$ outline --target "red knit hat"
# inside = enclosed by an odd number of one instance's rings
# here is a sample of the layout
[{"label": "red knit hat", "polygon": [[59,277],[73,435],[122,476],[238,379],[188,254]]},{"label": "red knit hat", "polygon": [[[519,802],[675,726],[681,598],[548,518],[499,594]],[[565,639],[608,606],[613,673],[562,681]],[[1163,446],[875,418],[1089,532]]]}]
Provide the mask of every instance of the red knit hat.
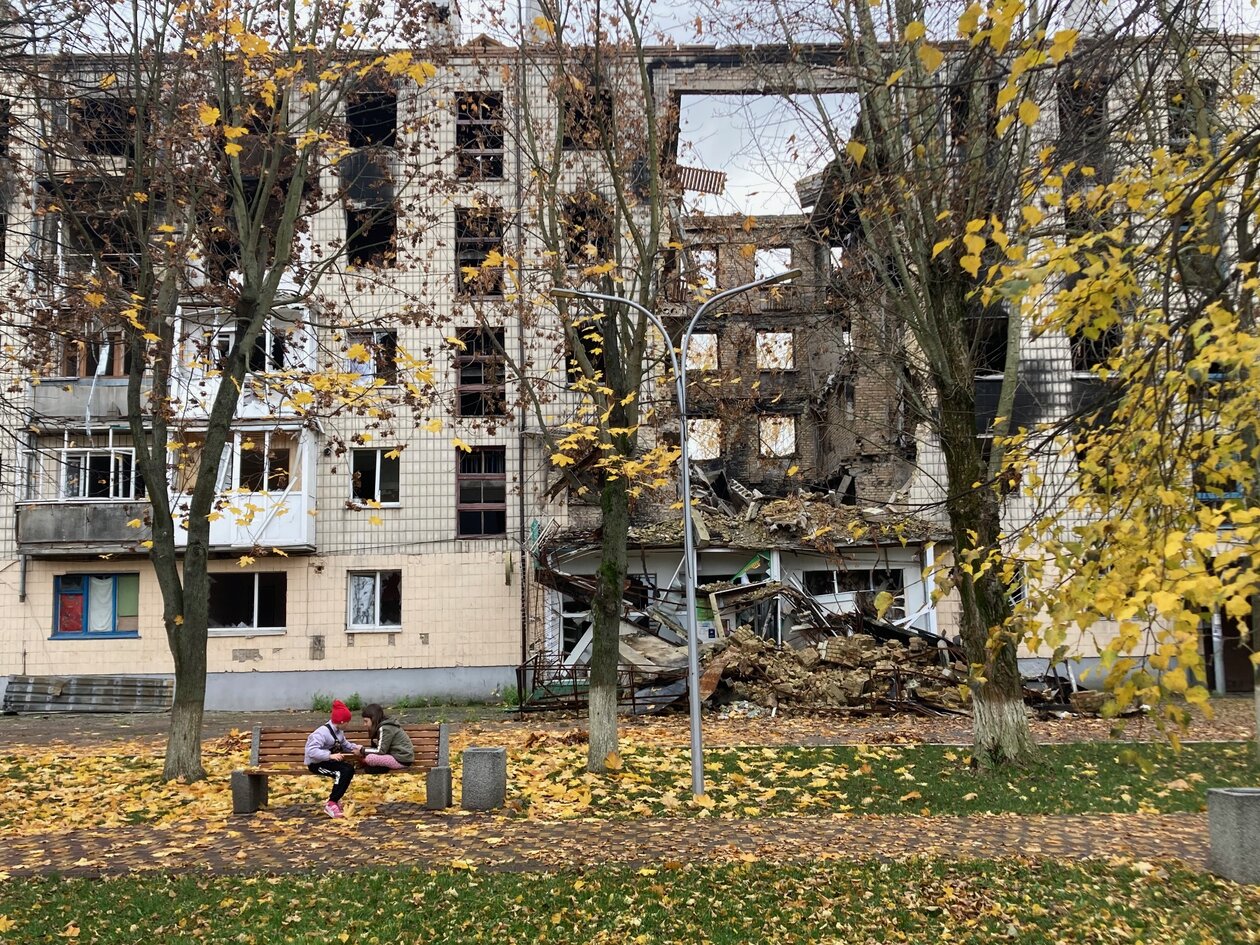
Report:
[{"label": "red knit hat", "polygon": [[348,707],[340,700],[333,700],[330,719],[333,724],[339,725],[343,725],[349,722],[352,718],[352,714]]}]

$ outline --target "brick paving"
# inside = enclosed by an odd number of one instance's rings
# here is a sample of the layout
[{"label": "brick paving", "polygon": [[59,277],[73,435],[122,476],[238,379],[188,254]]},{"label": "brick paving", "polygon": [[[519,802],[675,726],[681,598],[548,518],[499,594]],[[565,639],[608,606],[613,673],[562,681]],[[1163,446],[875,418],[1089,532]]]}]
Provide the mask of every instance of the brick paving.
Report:
[{"label": "brick paving", "polygon": [[504,815],[434,813],[412,804],[380,805],[371,817],[355,818],[352,803],[346,819],[333,822],[312,806],[274,808],[254,817],[234,817],[224,822],[161,827],[142,825],[9,838],[0,848],[0,874],[118,875],[140,871],[229,874],[274,873],[325,868],[335,859],[338,869],[390,866],[448,867],[457,861],[482,869],[544,871],[597,865],[664,866],[755,858],[783,862],[923,856],[953,859],[1014,857],[1057,858],[1121,857],[1142,860],[1176,859],[1193,868],[1203,869],[1208,851],[1205,814],[1112,814],[1068,816],[799,816],[734,819],[696,818],[598,819],[542,821]]}]

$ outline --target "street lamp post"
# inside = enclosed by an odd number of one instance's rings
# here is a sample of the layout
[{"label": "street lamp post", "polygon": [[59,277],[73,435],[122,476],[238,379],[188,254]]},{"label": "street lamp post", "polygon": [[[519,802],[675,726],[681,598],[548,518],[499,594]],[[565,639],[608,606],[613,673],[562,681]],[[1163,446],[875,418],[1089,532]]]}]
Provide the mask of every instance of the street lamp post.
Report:
[{"label": "street lamp post", "polygon": [[679,410],[679,431],[681,482],[684,517],[684,577],[686,600],[686,624],[688,639],[688,681],[690,728],[690,747],[693,795],[698,796],[705,794],[702,750],[698,652],[698,629],[696,621],[696,594],[697,566],[690,487],[686,352],[695,327],[707,311],[720,302],[747,291],[797,278],[801,270],[794,269],[725,290],[704,301],[697,309],[688,323],[681,342],[682,358],[674,347],[668,331],[657,315],[635,301],[617,296],[566,288],[554,288],[551,294],[557,298],[590,300],[631,307],[647,318],[664,337],[674,371],[675,393]]}]

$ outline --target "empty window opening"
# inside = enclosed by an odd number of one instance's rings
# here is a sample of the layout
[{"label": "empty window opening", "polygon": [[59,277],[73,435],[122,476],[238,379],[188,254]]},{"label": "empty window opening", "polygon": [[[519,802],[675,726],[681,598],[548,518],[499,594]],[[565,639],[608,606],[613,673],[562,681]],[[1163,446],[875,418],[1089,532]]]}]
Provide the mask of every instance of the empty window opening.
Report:
[{"label": "empty window opening", "polygon": [[455,362],[457,377],[457,415],[461,417],[501,417],[506,415],[506,393],[504,369],[504,330],[475,327],[459,329],[456,336],[462,347],[457,346]]},{"label": "empty window opening", "polygon": [[687,420],[688,450],[689,459],[695,461],[705,461],[718,459],[721,455],[721,422],[714,418],[692,418]]},{"label": "empty window opening", "polygon": [[355,266],[393,267],[396,259],[397,213],[394,206],[376,208],[350,209],[346,211],[346,254],[348,265]]},{"label": "empty window opening", "polygon": [[563,209],[562,222],[565,232],[565,250],[567,263],[577,266],[588,266],[613,259],[614,252],[612,214],[608,202],[597,193],[588,191],[567,197]]},{"label": "empty window opening", "polygon": [[758,280],[781,274],[791,269],[792,256],[790,247],[765,247],[754,250],[754,279]]},{"label": "empty window opening", "polygon": [[595,82],[582,82],[575,77],[570,77],[565,88],[563,103],[563,138],[562,147],[566,150],[599,150],[612,131],[614,115],[613,95],[609,89]]},{"label": "empty window opening", "polygon": [[398,95],[395,89],[378,90],[357,92],[348,96],[346,105],[347,143],[352,148],[375,146],[392,147],[396,144]]},{"label": "empty window opening", "polygon": [[780,371],[795,369],[794,352],[794,337],[792,332],[756,332],[756,360],[758,369],[765,371]]},{"label": "empty window opening", "polygon": [[506,534],[506,451],[504,447],[475,447],[469,452],[457,450],[457,537],[464,538],[500,537]]},{"label": "empty window opening", "polygon": [[501,265],[488,265],[487,261],[492,253],[501,256],[504,226],[503,211],[493,208],[458,208],[456,212],[456,278],[458,294],[466,296],[501,296],[503,292],[503,270]]},{"label": "empty window opening", "polygon": [[209,616],[208,626],[212,630],[242,629],[247,630],[283,630],[286,625],[286,607],[287,575],[283,572],[270,572],[238,574],[226,572],[211,574],[208,602]]},{"label": "empty window opening", "polygon": [[456,175],[459,179],[478,181],[503,179],[505,144],[502,96],[496,92],[461,92],[456,97]]},{"label": "empty window opening", "polygon": [[716,371],[719,367],[719,342],[717,333],[706,332],[702,333],[693,333],[690,337],[686,354],[686,366],[689,371]]},{"label": "empty window opening", "polygon": [[776,415],[763,415],[759,419],[760,456],[768,458],[783,458],[795,456],[797,449],[797,420],[796,416]]},{"label": "empty window opening", "polygon": [[95,96],[77,100],[73,107],[73,121],[77,135],[85,151],[89,154],[106,157],[124,157],[129,153],[134,125],[132,104],[116,97]]}]

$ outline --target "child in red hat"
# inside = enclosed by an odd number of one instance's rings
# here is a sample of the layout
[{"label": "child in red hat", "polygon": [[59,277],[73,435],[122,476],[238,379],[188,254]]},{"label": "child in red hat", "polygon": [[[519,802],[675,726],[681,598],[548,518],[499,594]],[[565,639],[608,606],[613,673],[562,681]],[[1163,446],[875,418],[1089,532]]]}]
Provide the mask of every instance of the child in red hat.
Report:
[{"label": "child in red hat", "polygon": [[349,786],[355,770],[353,760],[361,751],[360,746],[348,740],[340,728],[351,720],[353,714],[341,700],[333,700],[329,722],[322,725],[309,735],[305,745],[304,762],[312,773],[331,778],[333,782],[331,794],[323,809],[330,817],[337,818],[344,816],[339,803]]}]

